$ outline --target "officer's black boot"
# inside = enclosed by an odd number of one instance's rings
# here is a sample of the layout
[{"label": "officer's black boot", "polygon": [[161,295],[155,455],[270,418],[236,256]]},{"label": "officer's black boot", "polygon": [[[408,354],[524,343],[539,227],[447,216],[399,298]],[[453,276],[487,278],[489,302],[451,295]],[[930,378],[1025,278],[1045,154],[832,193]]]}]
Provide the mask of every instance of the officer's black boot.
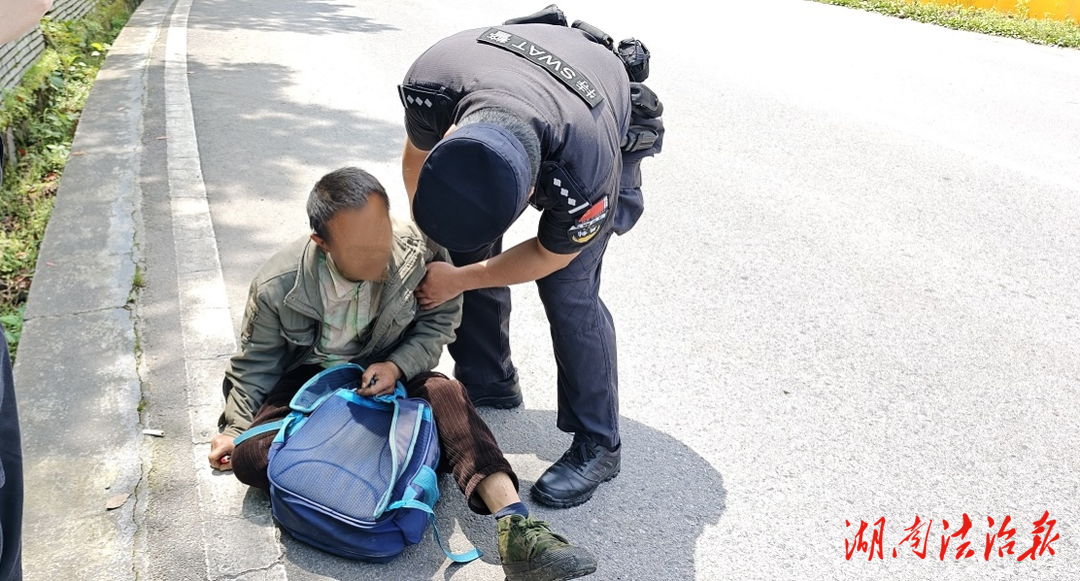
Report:
[{"label": "officer's black boot", "polygon": [[586,434],[576,434],[569,450],[562,457],[545,471],[532,487],[532,497],[540,503],[557,508],[567,508],[579,505],[589,500],[599,485],[616,477],[619,473],[621,466],[620,454],[621,445],[612,450],[593,442]]},{"label": "officer's black boot", "polygon": [[521,390],[516,370],[510,377],[502,381],[478,385],[470,382],[463,382],[470,400],[475,407],[489,407],[499,409],[509,409],[518,407],[523,401]]}]

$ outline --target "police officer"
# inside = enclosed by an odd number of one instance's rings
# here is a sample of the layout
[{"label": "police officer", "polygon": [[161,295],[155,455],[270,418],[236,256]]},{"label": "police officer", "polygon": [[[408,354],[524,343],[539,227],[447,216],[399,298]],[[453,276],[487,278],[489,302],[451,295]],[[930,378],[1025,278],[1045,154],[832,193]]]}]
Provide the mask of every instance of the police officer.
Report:
[{"label": "police officer", "polygon": [[[639,160],[659,151],[663,132],[658,101],[633,109],[652,119],[632,114],[631,99],[651,92],[630,80],[621,58],[594,36],[566,25],[514,24],[465,31],[439,41],[415,61],[398,90],[405,109],[407,138],[402,161],[403,176],[416,222],[426,235],[449,250],[454,264],[433,264],[416,294],[422,308],[430,308],[464,291],[464,317],[449,351],[455,360],[455,376],[465,384],[474,405],[504,408],[520,406],[522,396],[509,348],[510,284],[535,281],[549,321],[558,371],[558,428],[575,435],[570,449],[537,480],[532,489],[534,499],[552,507],[572,507],[590,499],[598,485],[617,476],[620,469],[616,340],[612,317],[598,294],[602,261],[611,234],[629,231],[642,212]],[[503,252],[502,235],[530,204],[542,211],[537,236]],[[632,122],[651,137],[636,146]]]}]

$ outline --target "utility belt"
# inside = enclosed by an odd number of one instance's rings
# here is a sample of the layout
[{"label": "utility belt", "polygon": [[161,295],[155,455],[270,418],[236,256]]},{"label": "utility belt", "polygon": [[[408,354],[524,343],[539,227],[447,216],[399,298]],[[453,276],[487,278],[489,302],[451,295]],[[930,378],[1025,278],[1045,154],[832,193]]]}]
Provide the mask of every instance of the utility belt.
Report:
[{"label": "utility belt", "polygon": [[641,41],[631,37],[615,43],[613,38],[602,30],[578,19],[569,25],[564,13],[553,3],[537,13],[504,21],[504,25],[538,23],[567,26],[581,30],[590,40],[613,51],[623,63],[630,81],[631,111],[631,121],[629,129],[622,141],[621,148],[624,154],[634,154],[634,158],[640,159],[660,152],[664,130],[662,120],[663,106],[656,94],[642,83],[650,76],[649,62],[651,53]]},{"label": "utility belt", "polygon": [[[598,28],[580,20],[576,20],[569,27],[581,30],[593,41],[613,51],[623,62],[631,81],[640,83],[645,81],[649,75],[649,65],[650,53],[642,42],[631,37],[621,41],[615,46],[613,37]],[[562,26],[569,26],[564,13],[553,3],[540,11],[530,15],[511,19],[504,21],[504,25],[536,23],[541,23]]]}]

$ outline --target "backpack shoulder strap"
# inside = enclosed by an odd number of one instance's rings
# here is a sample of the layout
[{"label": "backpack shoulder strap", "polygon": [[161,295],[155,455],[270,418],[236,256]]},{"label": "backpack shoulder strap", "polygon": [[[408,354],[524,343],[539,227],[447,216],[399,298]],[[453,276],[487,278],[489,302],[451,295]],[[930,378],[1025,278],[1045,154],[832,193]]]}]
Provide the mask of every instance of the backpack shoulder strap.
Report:
[{"label": "backpack shoulder strap", "polygon": [[278,420],[253,427],[243,432],[234,439],[233,444],[236,446],[247,440],[259,435],[270,432],[279,430],[284,424],[284,420]]},{"label": "backpack shoulder strap", "polygon": [[440,548],[451,561],[458,563],[468,563],[482,557],[481,551],[476,548],[458,553],[454,553],[447,549],[441,538],[436,521],[432,506],[438,498],[437,476],[431,468],[425,466],[413,481],[425,490],[425,499],[431,499],[431,505],[417,500],[417,495],[411,487],[407,489],[405,497],[389,506],[388,510],[403,508],[410,508],[420,510],[426,513],[432,526],[435,539]]},{"label": "backpack shoulder strap", "polygon": [[[406,488],[403,498],[386,506],[388,511],[403,508],[411,508],[425,512],[433,529],[435,539],[440,548],[451,561],[458,563],[468,563],[481,557],[482,553],[476,548],[459,553],[454,553],[447,549],[441,538],[436,521],[433,508],[439,497],[439,492],[436,472],[425,464],[413,478],[411,483],[419,487],[423,492],[424,502],[417,499],[421,496],[412,485]],[[402,425],[412,425],[408,457],[402,467],[407,466],[415,449],[418,431],[424,421],[433,422],[430,406],[423,400],[411,399],[398,402],[400,408],[408,410],[396,418],[415,416],[415,421],[407,420]],[[399,442],[403,439],[405,431],[399,428],[396,432]]]},{"label": "backpack shoulder strap", "polygon": [[394,418],[390,433],[391,444],[393,448],[395,460],[401,461],[399,465],[403,471],[410,464],[417,445],[419,433],[425,421],[431,421],[430,406],[425,401],[417,399],[406,399],[394,401],[395,411]]},{"label": "backpack shoulder strap", "polygon": [[[322,403],[340,389],[353,390],[361,386],[364,368],[356,363],[347,363],[324,370],[310,379],[299,389],[290,402],[290,407],[295,411],[305,414],[310,414]],[[406,397],[404,386],[398,381],[394,393],[365,399],[387,402]]]},{"label": "backpack shoulder strap", "polygon": [[358,365],[349,363],[327,369],[310,378],[295,394],[289,404],[292,409],[305,414],[309,414],[338,389],[344,387],[359,387],[363,372],[363,368]]},{"label": "backpack shoulder strap", "polygon": [[[259,435],[278,430],[277,440],[284,439],[286,430],[290,433],[301,425],[303,417],[309,415],[325,401],[343,388],[347,388],[350,394],[354,385],[359,385],[364,369],[358,365],[350,363],[325,370],[308,380],[294,396],[290,402],[290,407],[294,411],[285,418],[250,428],[242,433],[234,439],[234,446]],[[371,398],[356,397],[358,402],[369,406],[373,403],[391,405],[396,400],[405,397],[404,387],[399,382],[393,394]]]}]

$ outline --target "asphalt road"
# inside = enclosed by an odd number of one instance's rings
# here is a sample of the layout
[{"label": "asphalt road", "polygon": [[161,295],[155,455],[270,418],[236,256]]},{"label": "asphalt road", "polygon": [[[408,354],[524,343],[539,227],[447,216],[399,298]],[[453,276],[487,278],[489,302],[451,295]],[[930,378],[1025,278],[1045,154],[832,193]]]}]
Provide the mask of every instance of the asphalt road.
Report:
[{"label": "asphalt road", "polygon": [[[646,215],[632,232],[612,242],[605,264],[603,294],[618,328],[624,446],[622,474],[581,508],[533,511],[599,555],[598,580],[1080,579],[1080,438],[1076,428],[1080,378],[1080,53],[944,29],[805,1],[713,2],[706,5],[560,1],[568,16],[601,26],[617,38],[636,35],[653,51],[651,86],[665,103],[666,150],[645,164]],[[219,379],[254,271],[278,246],[307,231],[303,203],[316,178],[342,165],[361,165],[391,190],[393,212],[407,214],[398,161],[404,135],[396,87],[412,59],[440,37],[542,8],[526,2],[181,0],[167,10],[151,60],[143,128],[141,245],[149,283],[139,309],[148,420],[193,439],[158,441],[146,448],[148,493],[138,512],[134,567],[143,579],[501,579],[492,520],[470,514],[450,480],[444,480],[438,523],[458,549],[474,544],[487,554],[481,562],[451,567],[432,543],[419,544],[389,566],[360,565],[324,555],[274,532],[265,499],[204,468],[208,437],[220,406]],[[523,409],[484,413],[527,488],[570,442],[555,426],[554,366],[545,318],[532,284],[514,287],[513,348],[526,394]],[[883,560],[844,551],[862,521],[872,525],[884,517]],[[1055,521],[1053,553],[1017,562],[1044,511]],[[983,547],[1008,514],[1015,528],[1015,555],[983,559]],[[903,540],[918,517],[929,550],[921,560]],[[973,527],[939,559],[942,536],[958,531],[966,513]],[[529,211],[511,232],[515,241],[533,235],[537,215]],[[977,554],[957,562],[955,549],[967,539]]]}]

